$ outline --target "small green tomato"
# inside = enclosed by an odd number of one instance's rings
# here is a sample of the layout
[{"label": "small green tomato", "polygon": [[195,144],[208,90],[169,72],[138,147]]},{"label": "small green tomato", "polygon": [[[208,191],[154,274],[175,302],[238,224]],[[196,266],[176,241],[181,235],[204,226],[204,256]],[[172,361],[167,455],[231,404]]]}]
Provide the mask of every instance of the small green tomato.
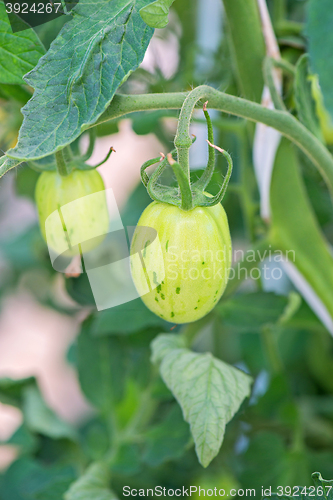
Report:
[{"label": "small green tomato", "polygon": [[[197,207],[189,211],[184,211],[175,206],[154,201],[144,210],[133,236],[131,247],[131,270],[134,283],[138,292],[146,306],[161,318],[174,323],[184,323],[196,321],[210,312],[222,295],[227,283],[231,262],[231,240],[226,213],[221,204],[210,207]],[[157,238],[152,242],[152,229],[157,232]]]},{"label": "small green tomato", "polygon": [[42,234],[49,247],[58,255],[71,256],[78,255],[80,251],[88,252],[100,244],[108,230],[109,220],[106,200],[104,183],[99,173],[95,170],[82,171],[75,170],[67,176],[62,176],[55,172],[43,172],[37,182],[35,196],[39,217],[40,226]]}]

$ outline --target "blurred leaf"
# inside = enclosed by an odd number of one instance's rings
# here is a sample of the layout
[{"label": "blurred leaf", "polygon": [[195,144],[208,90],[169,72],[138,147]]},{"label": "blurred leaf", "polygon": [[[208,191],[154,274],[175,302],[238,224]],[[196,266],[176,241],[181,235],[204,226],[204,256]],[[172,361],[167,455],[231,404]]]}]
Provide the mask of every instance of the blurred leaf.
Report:
[{"label": "blurred leaf", "polygon": [[123,475],[127,476],[131,476],[137,473],[141,470],[141,456],[139,447],[135,444],[127,443],[123,443],[119,448],[116,455],[112,465],[112,472]]},{"label": "blurred leaf", "polygon": [[0,401],[6,404],[18,407],[22,410],[24,418],[24,423],[30,431],[37,433],[56,439],[62,438],[75,439],[75,433],[72,427],[60,419],[45,403],[41,395],[34,377],[29,378],[14,380],[7,378],[0,379]]},{"label": "blurred leaf", "polygon": [[118,133],[119,132],[118,121],[116,120],[110,120],[112,121],[105,122],[96,126],[94,129],[96,132],[97,137],[103,137]]},{"label": "blurred leaf", "polygon": [[[51,500],[52,497],[48,497],[46,496],[42,498],[35,497],[35,493],[48,486],[51,481],[55,481],[67,476],[70,474],[68,467],[47,467],[30,458],[20,458],[9,467],[2,478],[0,489],[1,500],[30,500],[34,499],[43,500]],[[57,500],[62,497],[58,497]]]},{"label": "blurred leaf", "polygon": [[[293,486],[299,484],[307,484],[309,480],[309,472],[300,478],[301,482],[298,484],[297,469],[302,470],[302,457],[298,457],[298,463],[293,462],[289,455],[282,437],[275,433],[266,431],[261,431],[252,437],[248,448],[241,459],[242,468],[241,481],[248,488],[255,488],[257,492],[261,492],[261,487],[267,488],[271,487],[273,492],[279,486]],[[257,470],[261,470],[259,475]]]},{"label": "blurred leaf", "polygon": [[[271,186],[270,200],[271,204],[272,222],[271,237],[274,247],[287,254],[288,258],[323,304],[333,319],[333,303],[331,299],[331,294],[333,287],[333,257],[329,250],[327,242],[321,232],[306,194],[305,188],[300,174],[298,160],[295,150],[288,140],[282,138],[275,160]],[[307,296],[307,302],[314,307],[316,302],[318,311],[318,299],[312,299],[310,303],[309,293]],[[299,293],[304,294],[303,285],[298,281]]]},{"label": "blurred leaf", "polygon": [[85,395],[92,404],[107,414],[113,406],[115,400],[119,399],[123,393],[124,389],[125,372],[123,351],[118,339],[113,337],[97,338],[91,334],[90,327],[92,319],[90,318],[83,323],[81,332],[77,340],[77,359],[80,384]]},{"label": "blurred leaf", "polygon": [[25,231],[10,239],[1,242],[1,250],[8,263],[14,267],[17,271],[21,271],[34,267],[44,267],[51,268],[50,259],[49,259],[47,247],[41,235],[39,227],[37,225],[33,225]]},{"label": "blurred leaf", "polygon": [[141,399],[141,388],[134,379],[127,379],[126,390],[124,396],[121,401],[117,404],[116,411],[117,419],[121,428],[125,427],[134,416],[139,407]]},{"label": "blurred leaf", "polygon": [[81,477],[74,483],[72,485],[64,496],[64,500],[116,500],[116,496],[112,491],[108,489],[110,480],[110,474],[109,467],[105,464],[101,462],[98,462],[91,465],[86,471],[82,477]]},{"label": "blurred leaf", "polygon": [[63,496],[69,488],[70,486],[76,478],[73,473],[67,476],[63,477],[57,477],[46,486],[34,494],[33,497],[34,500],[59,500],[63,498]]},{"label": "blurred leaf", "polygon": [[162,117],[169,116],[175,116],[174,112],[170,112],[166,110],[156,110],[158,111],[146,112],[139,112],[134,114],[132,118],[132,127],[134,132],[138,135],[145,135],[150,133],[154,133],[159,122]]},{"label": "blurred leaf", "polygon": [[166,330],[168,323],[157,316],[146,307],[140,298],[135,300],[97,313],[94,317],[91,328],[92,335],[101,336],[116,334],[130,334],[151,327],[160,327],[161,330]]},{"label": "blurred leaf", "polygon": [[19,85],[5,84],[0,84],[0,97],[12,100],[13,99],[15,99],[19,103],[24,105],[31,97],[31,93],[26,90],[26,89]]},{"label": "blurred leaf", "polygon": [[0,83],[11,84],[23,84],[24,82],[22,78],[25,74],[33,69],[37,64],[41,56],[45,54],[45,50],[35,32],[27,25],[24,31],[13,33],[6,11],[5,3],[0,0],[0,35],[1,39],[0,52],[0,63],[1,69]]},{"label": "blurred leaf", "polygon": [[23,413],[27,427],[32,431],[49,437],[55,439],[61,439],[65,438],[75,440],[76,438],[76,433],[73,427],[59,418],[49,407],[47,407],[38,389],[36,386],[31,385],[25,388],[24,392]]},{"label": "blurred leaf", "polygon": [[52,42],[57,36],[65,23],[71,20],[71,16],[62,15],[52,20],[34,27],[34,30],[45,47],[48,50]]},{"label": "blurred leaf", "polygon": [[34,203],[35,199],[35,188],[39,175],[40,174],[30,168],[25,164],[22,168],[18,168],[17,171],[15,181],[16,191],[19,196],[24,196],[30,198]]},{"label": "blurred leaf", "polygon": [[304,54],[298,61],[296,67],[296,74],[294,82],[294,88],[295,100],[298,116],[300,120],[317,138],[323,142],[323,138],[318,118],[316,112],[316,108],[311,89],[312,85],[310,78],[309,65],[309,58],[308,54]]},{"label": "blurred leaf", "polygon": [[162,422],[152,427],[147,431],[145,449],[143,459],[149,466],[156,467],[160,465],[165,461],[179,459],[184,453],[186,445],[189,443],[190,437],[190,432],[188,424],[184,420],[180,408],[175,404],[162,421]]},{"label": "blurred leaf", "polygon": [[89,281],[87,274],[83,272],[79,277],[75,278],[65,278],[65,284],[66,290],[70,297],[79,304],[83,306],[96,306],[96,304]]},{"label": "blurred leaf", "polygon": [[331,339],[324,330],[323,332],[318,332],[314,335],[309,336],[307,340],[307,360],[310,372],[315,381],[324,389],[330,393],[333,393],[333,381],[332,377],[328,376],[333,365],[333,343]]},{"label": "blurred leaf", "polygon": [[[142,20],[139,14],[140,8],[146,5],[149,0],[115,0],[97,0],[93,3],[89,0],[81,0],[72,11],[73,18],[66,23],[46,54],[39,62],[35,69],[25,76],[25,81],[35,89],[33,97],[22,110],[24,119],[20,132],[18,145],[9,153],[17,158],[28,159],[40,158],[53,153],[72,142],[86,129],[96,121],[109,105],[117,89],[139,65],[142,61],[153,32]],[[35,140],[31,142],[31,130],[33,126]]]},{"label": "blurred leaf", "polygon": [[287,297],[281,295],[277,295],[273,293],[258,292],[249,294],[240,294],[224,302],[222,301],[216,308],[217,312],[222,318],[225,325],[231,327],[239,332],[252,332],[260,330],[261,327],[268,323],[276,323],[283,312],[288,303]]},{"label": "blurred leaf", "polygon": [[168,23],[168,16],[169,10],[174,1],[175,0],[157,0],[144,7],[140,9],[140,14],[145,23],[154,28],[164,28]]},{"label": "blurred leaf", "polygon": [[88,422],[80,432],[82,446],[87,456],[93,461],[97,461],[103,459],[108,450],[110,446],[109,430],[105,421],[99,418],[94,418],[93,420]]},{"label": "blurred leaf", "polygon": [[148,194],[147,191],[142,182],[139,182],[133,192],[129,196],[126,203],[125,207],[122,209],[121,214],[122,221],[124,226],[136,226],[137,223],[144,209],[153,201]]},{"label": "blurred leaf", "polygon": [[325,106],[333,121],[333,95],[332,91],[333,69],[332,53],[333,49],[333,33],[331,28],[333,21],[333,12],[332,5],[330,0],[309,0],[308,5],[308,11],[306,29],[306,33],[308,38],[308,42],[311,65],[313,72],[319,75],[320,84],[324,99]]},{"label": "blurred leaf", "polygon": [[185,420],[190,424],[191,432],[195,442],[198,459],[203,466],[207,467],[213,458],[217,455],[222,443],[226,425],[236,413],[241,403],[250,394],[251,377],[215,358],[210,353],[200,354],[192,352],[185,348],[184,339],[179,335],[159,335],[152,343],[152,361],[160,364],[160,372],[164,381],[172,392],[182,408]]},{"label": "blurred leaf", "polygon": [[6,443],[7,444],[17,446],[19,449],[19,454],[22,455],[30,454],[36,450],[38,443],[36,436],[33,435],[27,427],[23,424],[18,428]]},{"label": "blurred leaf", "polygon": [[34,377],[30,377],[22,379],[15,380],[8,378],[0,378],[0,401],[5,404],[21,408],[24,396],[24,391],[27,387],[35,385],[36,382]]}]

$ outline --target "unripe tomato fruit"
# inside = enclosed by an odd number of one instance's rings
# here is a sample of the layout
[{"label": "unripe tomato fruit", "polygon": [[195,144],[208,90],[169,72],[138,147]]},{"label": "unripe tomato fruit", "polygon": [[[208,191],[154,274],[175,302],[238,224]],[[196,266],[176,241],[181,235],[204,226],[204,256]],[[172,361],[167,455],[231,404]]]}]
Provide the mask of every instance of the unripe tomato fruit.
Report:
[{"label": "unripe tomato fruit", "polygon": [[[174,323],[184,323],[196,321],[210,312],[222,295],[227,283],[231,262],[231,240],[226,213],[221,204],[210,207],[197,207],[189,211],[184,211],[172,205],[155,201],[148,206],[142,214],[134,233],[131,246],[131,267],[132,277],[137,290],[146,306],[161,318]],[[156,230],[158,237],[152,242],[152,232],[150,228]],[[150,291],[147,293],[147,282]]]},{"label": "unripe tomato fruit", "polygon": [[[82,171],[75,170],[67,176],[62,176],[57,172],[43,172],[38,179],[35,194],[35,198],[38,211],[41,231],[43,236],[49,247],[59,255],[72,256],[80,253],[79,243],[84,252],[88,252],[101,243],[108,231],[109,220],[106,200],[104,183],[99,173],[95,170]],[[96,196],[88,196],[97,194]]]},{"label": "unripe tomato fruit", "polygon": [[321,130],[326,144],[333,144],[333,122],[328,112],[325,107],[324,102],[323,96],[320,88],[319,81],[317,75],[313,75],[311,78],[311,85],[312,95],[314,99],[316,106],[316,113],[318,117],[320,125]]}]

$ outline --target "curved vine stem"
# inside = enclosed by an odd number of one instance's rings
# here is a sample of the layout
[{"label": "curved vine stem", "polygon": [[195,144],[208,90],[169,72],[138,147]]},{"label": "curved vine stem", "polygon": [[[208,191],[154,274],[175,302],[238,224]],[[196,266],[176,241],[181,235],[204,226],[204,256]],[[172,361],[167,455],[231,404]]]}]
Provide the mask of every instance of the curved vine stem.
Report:
[{"label": "curved vine stem", "polygon": [[[254,102],[227,94],[207,86],[200,86],[196,94],[209,101],[209,107],[224,112],[256,122],[261,122],[279,131],[301,149],[317,167],[325,180],[333,197],[333,158],[331,154],[326,148],[309,130],[287,111],[273,110],[265,108]],[[93,126],[135,111],[163,109],[180,109],[184,101],[189,94],[185,93],[163,93],[161,94],[127,95],[115,95],[110,106]]]},{"label": "curved vine stem", "polygon": [[[208,161],[207,166],[200,178],[194,184],[195,188],[204,190],[206,188],[210,181],[214,172],[215,166],[215,153],[214,148],[208,146]],[[206,121],[208,132],[208,143],[214,143],[213,125],[207,109],[208,100],[204,104],[203,109]]]},{"label": "curved vine stem", "polygon": [[190,179],[189,156],[189,149],[192,143],[190,132],[190,124],[193,112],[198,101],[205,97],[207,86],[199,86],[189,93],[183,103],[179,117],[177,131],[174,142],[177,151],[178,163],[186,175],[188,179]]}]

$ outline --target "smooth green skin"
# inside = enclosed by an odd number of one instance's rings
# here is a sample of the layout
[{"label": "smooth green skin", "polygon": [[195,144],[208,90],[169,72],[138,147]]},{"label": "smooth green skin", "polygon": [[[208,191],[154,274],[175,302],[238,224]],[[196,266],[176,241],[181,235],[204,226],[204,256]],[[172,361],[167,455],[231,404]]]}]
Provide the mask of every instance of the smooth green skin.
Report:
[{"label": "smooth green skin", "polygon": [[[221,297],[227,284],[231,263],[231,238],[226,214],[221,204],[210,207],[197,207],[189,211],[184,211],[175,206],[155,201],[148,206],[141,216],[133,236],[131,247],[131,267],[132,277],[137,290],[146,306],[157,315],[168,321],[181,324],[196,321],[210,312]],[[152,233],[146,228],[154,228],[157,232],[158,238],[150,245]],[[147,280],[150,291],[146,294]],[[140,254],[145,268],[140,261]]]},{"label": "smooth green skin", "polygon": [[[39,217],[40,226],[43,237],[50,248],[60,255],[71,256],[78,255],[80,251],[87,252],[99,245],[108,231],[109,221],[105,193],[101,193],[98,197],[91,197],[87,196],[105,190],[104,183],[99,173],[95,170],[83,171],[75,170],[67,176],[62,176],[57,172],[43,172],[37,182],[35,196]],[[87,197],[72,205],[66,205],[83,197]],[[49,216],[48,225],[48,238],[46,234],[46,221]]]},{"label": "smooth green skin", "polygon": [[319,121],[322,132],[325,142],[329,145],[333,144],[333,122],[328,112],[325,107],[322,93],[320,87],[317,75],[311,76],[311,88],[313,97],[315,101],[316,107],[316,111]]}]

